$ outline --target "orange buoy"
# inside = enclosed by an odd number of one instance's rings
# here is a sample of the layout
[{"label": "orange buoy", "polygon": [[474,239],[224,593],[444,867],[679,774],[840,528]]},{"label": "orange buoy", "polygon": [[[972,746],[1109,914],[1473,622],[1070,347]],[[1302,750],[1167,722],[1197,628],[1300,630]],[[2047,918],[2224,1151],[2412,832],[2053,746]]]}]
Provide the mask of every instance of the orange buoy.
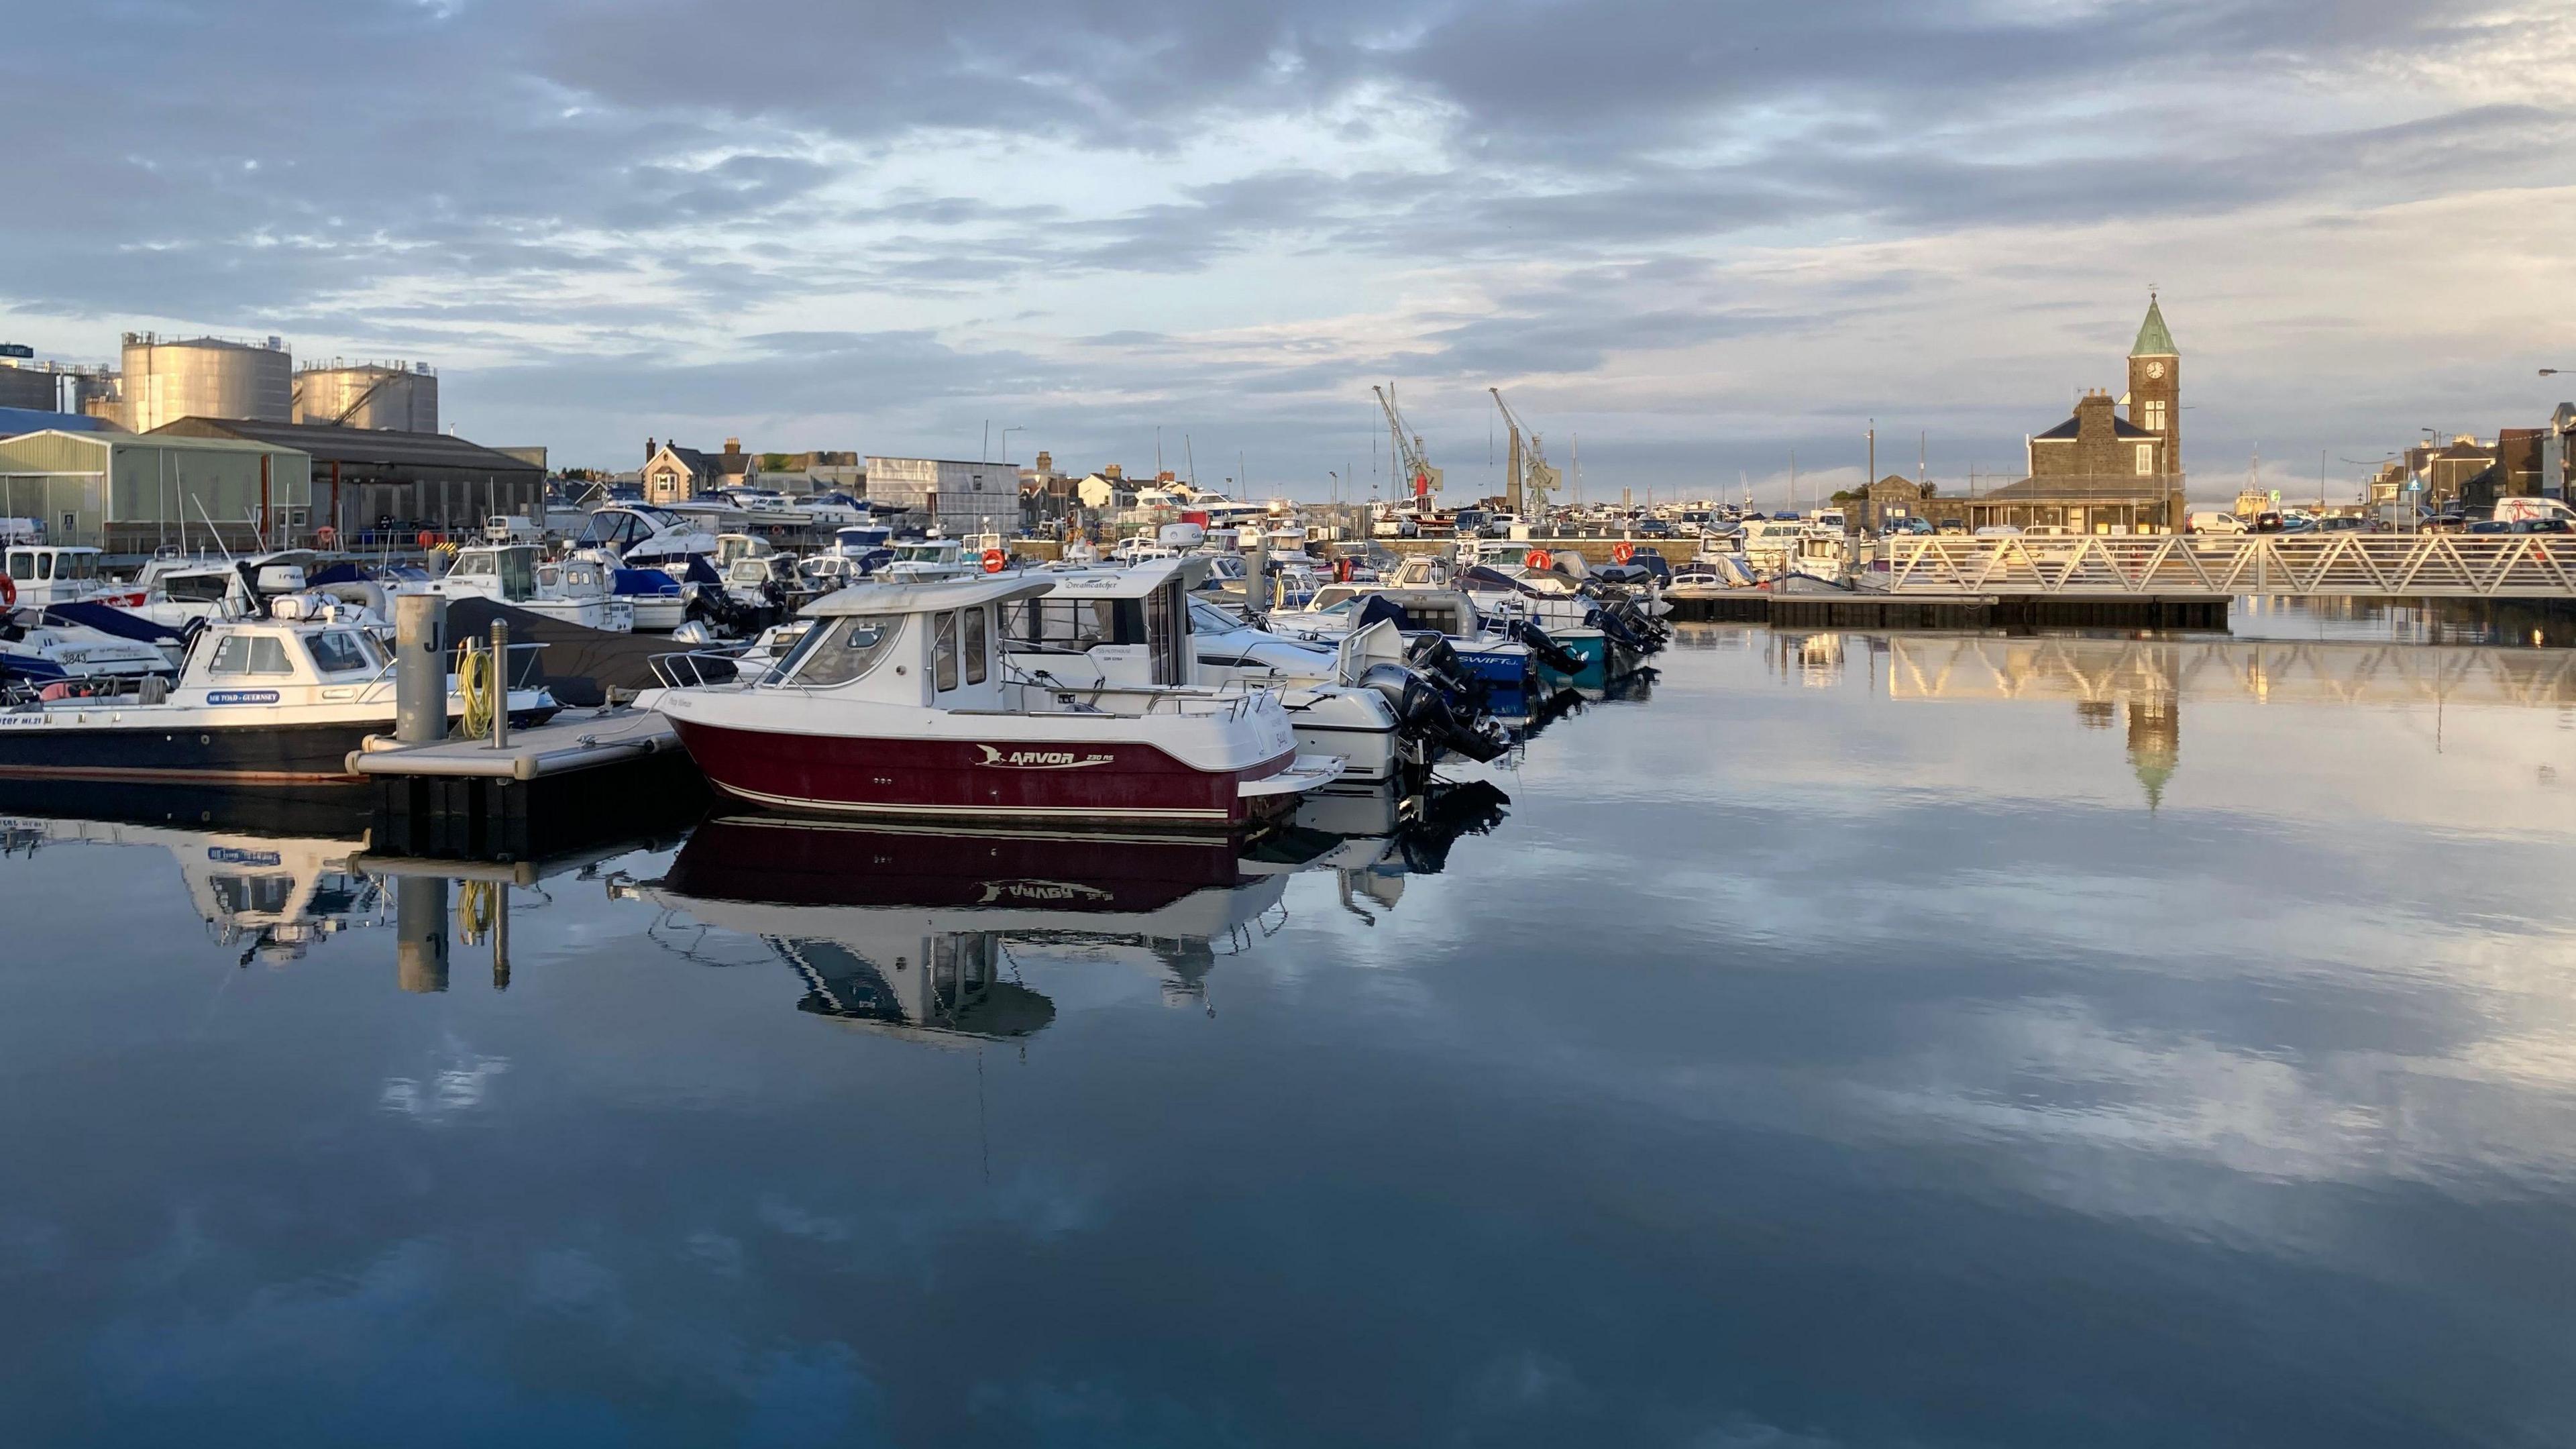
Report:
[{"label": "orange buoy", "polygon": [[995,548],[985,550],[981,556],[981,562],[984,573],[1000,573],[1007,565],[1008,559],[1004,550]]},{"label": "orange buoy", "polygon": [[1526,567],[1534,571],[1547,571],[1552,565],[1552,556],[1546,549],[1533,549],[1525,555],[1523,562]]},{"label": "orange buoy", "polygon": [[439,539],[434,531],[424,529],[418,534],[417,539],[418,546],[425,551],[433,548]]},{"label": "orange buoy", "polygon": [[1631,543],[1623,540],[1612,548],[1611,553],[1614,563],[1626,564],[1634,558],[1637,548]]}]

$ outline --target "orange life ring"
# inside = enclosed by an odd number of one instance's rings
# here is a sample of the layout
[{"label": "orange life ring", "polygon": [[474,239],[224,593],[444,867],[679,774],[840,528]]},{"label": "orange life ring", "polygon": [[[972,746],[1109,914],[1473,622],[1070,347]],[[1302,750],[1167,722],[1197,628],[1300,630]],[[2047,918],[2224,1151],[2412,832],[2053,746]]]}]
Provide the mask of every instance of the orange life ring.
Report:
[{"label": "orange life ring", "polygon": [[1622,541],[1612,547],[1611,555],[1614,562],[1623,565],[1629,562],[1635,557],[1636,549],[1633,543]]},{"label": "orange life ring", "polygon": [[1546,549],[1533,549],[1526,554],[1523,561],[1525,566],[1534,571],[1545,571],[1552,567],[1552,555]]},{"label": "orange life ring", "polygon": [[14,581],[4,573],[0,573],[0,609],[14,608],[19,594]]},{"label": "orange life ring", "polygon": [[337,534],[335,527],[325,524],[316,529],[315,534],[317,545],[326,549],[336,546]]},{"label": "orange life ring", "polygon": [[984,573],[1000,573],[1007,565],[1007,555],[1003,549],[986,549],[981,556],[981,562]]},{"label": "orange life ring", "polygon": [[418,534],[417,541],[419,547],[425,551],[434,547],[438,541],[438,535],[433,531],[424,529]]}]

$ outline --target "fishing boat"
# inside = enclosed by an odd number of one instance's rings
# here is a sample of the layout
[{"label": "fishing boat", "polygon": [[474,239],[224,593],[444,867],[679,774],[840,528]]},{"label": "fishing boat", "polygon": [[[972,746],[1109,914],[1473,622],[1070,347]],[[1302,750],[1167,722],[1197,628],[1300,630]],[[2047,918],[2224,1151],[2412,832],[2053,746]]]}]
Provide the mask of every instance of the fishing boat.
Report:
[{"label": "fishing boat", "polygon": [[[369,735],[390,731],[396,715],[392,663],[380,641],[337,603],[296,595],[273,605],[273,616],[210,622],[192,644],[175,686],[156,676],[132,681],[132,691],[0,706],[0,778],[216,782],[247,785],[291,785],[354,781],[345,761]],[[556,711],[552,694],[541,688],[509,690],[508,707],[515,723],[538,724]],[[451,685],[448,707],[451,718],[463,711],[463,700]]]},{"label": "fishing boat", "polygon": [[[804,611],[815,625],[758,683],[692,684],[650,692],[637,701],[665,714],[713,786],[740,800],[787,810],[905,818],[1008,819],[1189,828],[1236,828],[1289,811],[1298,796],[1340,775],[1339,761],[1299,757],[1287,710],[1276,690],[1211,691],[1150,685],[1077,685],[1034,678],[1008,662],[997,614],[1056,587],[1043,575],[1013,574],[975,580],[863,584],[816,601]],[[1149,643],[1175,661],[1185,640],[1166,618]]]}]

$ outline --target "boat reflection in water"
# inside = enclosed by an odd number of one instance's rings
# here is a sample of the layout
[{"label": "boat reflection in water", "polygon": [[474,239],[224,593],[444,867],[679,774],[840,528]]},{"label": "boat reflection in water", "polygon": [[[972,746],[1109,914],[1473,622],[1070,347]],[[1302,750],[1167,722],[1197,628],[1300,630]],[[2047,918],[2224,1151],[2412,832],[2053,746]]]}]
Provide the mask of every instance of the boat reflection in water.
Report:
[{"label": "boat reflection in water", "polygon": [[1160,973],[1166,1001],[1200,1000],[1220,943],[1236,951],[1279,909],[1286,876],[1294,870],[1254,858],[1233,838],[1065,836],[1057,833],[913,829],[744,814],[701,824],[662,880],[630,887],[632,893],[712,927],[761,940],[805,980],[801,1010],[920,1040],[991,1040],[1028,1036],[1054,1021],[1055,1003],[1019,981],[1016,951],[1038,950],[1055,957],[1122,958]]},{"label": "boat reflection in water", "polygon": [[611,883],[611,893],[652,903],[709,928],[758,940],[803,982],[800,1010],[909,1040],[958,1045],[1030,1037],[1055,1021],[1057,1002],[1027,983],[1032,968],[1108,969],[1153,978],[1166,1005],[1206,1008],[1210,973],[1286,924],[1288,880],[1303,871],[1336,871],[1342,906],[1370,921],[1401,898],[1405,877],[1439,871],[1460,834],[1491,830],[1509,801],[1481,782],[1401,794],[1387,789],[1312,794],[1290,827],[1256,839],[940,830],[751,814],[716,817],[699,826],[659,881]]},{"label": "boat reflection in water", "polygon": [[385,924],[385,892],[353,863],[365,847],[363,813],[348,806],[348,792],[236,792],[30,782],[0,790],[0,855],[31,855],[48,847],[75,844],[131,846],[164,850],[175,864],[192,904],[217,945],[243,947],[240,963],[279,966],[302,960],[314,946],[348,930]]}]

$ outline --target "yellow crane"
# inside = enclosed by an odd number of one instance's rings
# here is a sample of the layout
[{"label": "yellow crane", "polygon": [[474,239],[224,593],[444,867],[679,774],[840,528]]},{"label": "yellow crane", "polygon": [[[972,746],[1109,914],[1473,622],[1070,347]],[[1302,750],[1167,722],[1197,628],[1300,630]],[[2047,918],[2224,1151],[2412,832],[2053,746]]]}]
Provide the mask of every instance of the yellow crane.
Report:
[{"label": "yellow crane", "polygon": [[1508,429],[1509,447],[1506,480],[1506,505],[1509,511],[1533,522],[1545,514],[1547,495],[1559,485],[1560,473],[1545,461],[1540,435],[1528,430],[1502,397],[1498,387],[1488,387]]}]

